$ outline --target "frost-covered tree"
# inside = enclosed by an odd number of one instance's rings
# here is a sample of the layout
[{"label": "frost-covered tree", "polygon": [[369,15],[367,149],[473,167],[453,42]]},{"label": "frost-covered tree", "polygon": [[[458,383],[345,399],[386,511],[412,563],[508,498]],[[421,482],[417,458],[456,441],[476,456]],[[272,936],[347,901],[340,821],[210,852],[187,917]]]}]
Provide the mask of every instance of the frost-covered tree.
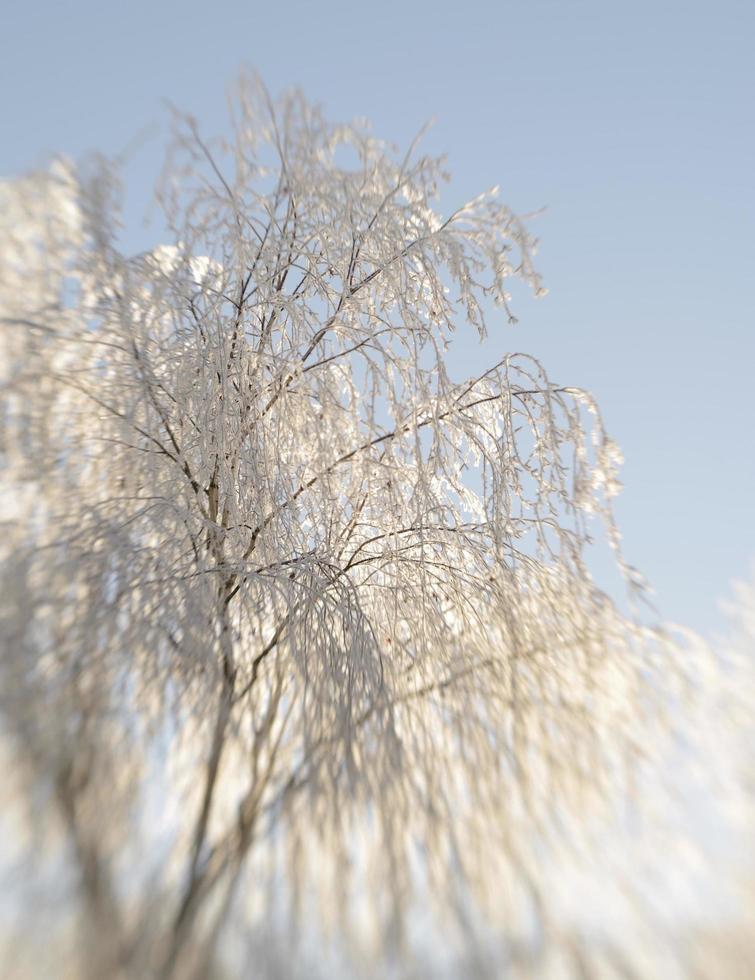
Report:
[{"label": "frost-covered tree", "polygon": [[[360,125],[332,126],[297,93],[273,103],[257,82],[244,81],[233,103],[231,139],[209,142],[191,118],[179,117],[159,193],[167,243],[133,257],[120,248],[117,171],[100,160],[77,169],[65,162],[2,187],[2,592],[2,728],[15,942],[7,969],[65,976],[189,978],[367,973],[370,957],[379,975],[645,976],[617,940],[578,924],[568,890],[605,849],[606,826],[626,828],[643,814],[641,786],[685,683],[671,643],[623,617],[590,577],[585,550],[601,526],[631,586],[610,511],[619,456],[588,393],[552,383],[535,359],[511,353],[474,379],[453,379],[446,356],[453,330],[485,336],[492,309],[511,320],[509,282],[518,277],[539,293],[531,236],[493,190],[443,216],[437,202],[444,164],[412,147],[402,156]],[[599,894],[632,890],[616,870]]]}]

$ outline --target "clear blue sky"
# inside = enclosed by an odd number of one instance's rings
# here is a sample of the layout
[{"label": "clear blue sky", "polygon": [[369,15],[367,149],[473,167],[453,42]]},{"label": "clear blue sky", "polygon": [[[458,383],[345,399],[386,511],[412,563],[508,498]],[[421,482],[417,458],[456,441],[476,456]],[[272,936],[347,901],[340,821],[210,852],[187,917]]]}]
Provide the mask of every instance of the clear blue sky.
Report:
[{"label": "clear blue sky", "polygon": [[517,295],[518,328],[497,327],[485,350],[459,342],[453,350],[454,374],[466,374],[504,350],[524,350],[540,356],[554,380],[591,389],[602,404],[608,428],[625,451],[624,490],[617,507],[628,557],[651,579],[662,614],[707,632],[722,624],[716,605],[732,578],[746,575],[755,552],[753,412],[755,223],[755,1],[500,0],[496,2],[285,2],[76,2],[6,3],[0,40],[0,174],[14,174],[43,161],[50,152],[120,151],[152,123],[157,128],[128,164],[134,205],[143,203],[160,160],[163,97],[195,113],[206,132],[223,130],[225,89],[243,63],[257,68],[274,92],[297,83],[334,118],[370,117],[379,136],[405,143],[429,116],[438,120],[425,145],[448,156],[459,200],[500,182],[506,201],[523,212],[548,207],[537,223],[548,298],[535,302]]}]

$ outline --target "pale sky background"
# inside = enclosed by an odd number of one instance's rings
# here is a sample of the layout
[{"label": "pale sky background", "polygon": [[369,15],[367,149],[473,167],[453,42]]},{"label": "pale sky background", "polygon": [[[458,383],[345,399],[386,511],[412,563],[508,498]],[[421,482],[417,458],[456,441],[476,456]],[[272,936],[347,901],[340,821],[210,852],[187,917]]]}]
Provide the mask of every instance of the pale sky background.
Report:
[{"label": "pale sky background", "polygon": [[[653,583],[661,614],[707,633],[724,623],[716,604],[734,578],[746,577],[755,556],[753,411],[755,225],[755,0],[654,0],[502,0],[495,2],[251,2],[247,0],[84,2],[7,0],[0,22],[0,174],[13,175],[44,162],[51,153],[120,152],[141,133],[149,132],[127,167],[132,203],[141,207],[161,162],[164,97],[196,115],[206,134],[223,132],[226,90],[243,64],[258,69],[274,94],[296,83],[334,119],[368,116],[377,135],[405,144],[430,116],[438,119],[424,146],[448,154],[454,202],[500,183],[503,200],[522,212],[548,207],[534,227],[541,240],[539,263],[550,295],[536,302],[516,291],[517,328],[497,324],[484,351],[469,331],[451,352],[454,376],[466,375],[508,350],[524,350],[541,358],[553,380],[590,389],[601,403],[608,430],[625,451],[624,492],[616,504],[627,556]],[[154,242],[138,229],[130,232],[135,250]]]}]

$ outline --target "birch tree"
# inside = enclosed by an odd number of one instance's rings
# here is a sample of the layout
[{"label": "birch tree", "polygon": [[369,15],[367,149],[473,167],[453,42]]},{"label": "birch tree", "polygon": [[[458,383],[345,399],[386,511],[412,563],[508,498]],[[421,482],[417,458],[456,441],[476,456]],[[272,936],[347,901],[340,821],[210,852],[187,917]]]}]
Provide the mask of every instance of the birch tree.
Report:
[{"label": "birch tree", "polygon": [[[121,250],[118,170],[105,161],[64,163],[3,186],[3,369],[2,714],[9,822],[14,842],[17,955],[8,970],[53,969],[62,976],[191,978],[361,973],[372,958],[379,975],[630,975],[630,954],[572,930],[560,912],[555,867],[588,862],[605,827],[644,807],[634,789],[666,726],[664,700],[680,671],[668,639],[622,615],[591,578],[587,553],[595,535],[607,540],[631,591],[638,582],[623,560],[611,509],[620,457],[588,392],[554,383],[533,357],[507,353],[477,378],[454,378],[447,351],[455,330],[468,341],[506,330],[514,279],[541,293],[528,227],[490,191],[444,215],[438,203],[445,165],[414,144],[403,154],[373,136],[366,124],[332,125],[298,93],[273,102],[259,83],[245,79],[235,93],[228,139],[210,141],[189,116],[176,115],[174,137],[158,190],[165,243],[135,257]],[[43,928],[50,940],[37,949],[31,933]]]}]

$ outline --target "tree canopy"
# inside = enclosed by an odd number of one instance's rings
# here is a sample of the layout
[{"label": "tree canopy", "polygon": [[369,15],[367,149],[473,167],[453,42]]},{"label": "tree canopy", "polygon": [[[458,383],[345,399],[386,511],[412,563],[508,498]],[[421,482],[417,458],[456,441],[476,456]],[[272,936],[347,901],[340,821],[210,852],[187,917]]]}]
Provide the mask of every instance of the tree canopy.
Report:
[{"label": "tree canopy", "polygon": [[490,319],[511,320],[509,284],[518,278],[540,293],[528,227],[490,191],[444,215],[437,203],[445,162],[423,155],[417,142],[404,155],[373,136],[366,124],[332,125],[297,92],[274,102],[259,83],[245,78],[235,94],[229,138],[208,141],[192,118],[179,115],[158,193],[166,242],[138,256],[121,251],[118,170],[108,161],[64,162],[2,186],[4,279],[0,282],[3,358],[2,722],[18,857],[37,848],[17,904],[29,908],[39,887],[65,896],[34,911],[53,937],[45,950],[26,949],[21,964],[52,953],[63,976],[181,978],[294,975],[392,969],[398,975],[647,976],[646,950],[575,914],[574,896],[591,893],[600,864],[598,899],[644,936],[643,887],[621,856],[657,804],[662,766],[677,745],[677,715],[710,664],[706,653],[684,654],[668,634],[624,615],[593,580],[585,553],[594,536],[604,534],[632,591],[640,586],[623,559],[611,509],[621,459],[588,392],[554,383],[534,358],[510,353],[474,379],[454,379],[447,354],[454,330],[485,337]]}]

